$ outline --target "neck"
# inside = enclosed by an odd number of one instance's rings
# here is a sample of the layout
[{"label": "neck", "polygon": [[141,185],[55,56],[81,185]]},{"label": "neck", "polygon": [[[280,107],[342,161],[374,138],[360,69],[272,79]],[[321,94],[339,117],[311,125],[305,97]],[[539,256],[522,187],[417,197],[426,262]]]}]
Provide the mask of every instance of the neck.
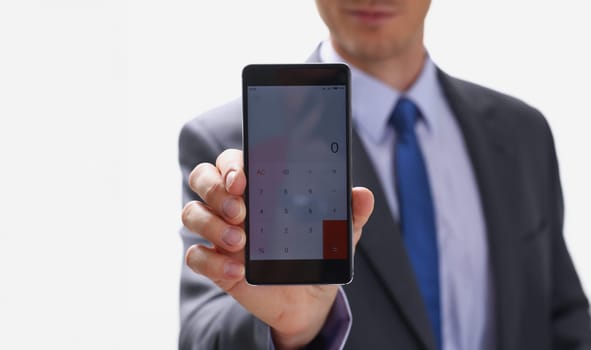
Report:
[{"label": "neck", "polygon": [[389,85],[391,87],[399,91],[404,92],[410,88],[421,73],[426,57],[426,52],[422,43],[414,47],[387,58],[379,59],[370,59],[355,57],[348,54],[335,45],[333,40],[333,45],[338,53],[348,62],[357,68]]}]

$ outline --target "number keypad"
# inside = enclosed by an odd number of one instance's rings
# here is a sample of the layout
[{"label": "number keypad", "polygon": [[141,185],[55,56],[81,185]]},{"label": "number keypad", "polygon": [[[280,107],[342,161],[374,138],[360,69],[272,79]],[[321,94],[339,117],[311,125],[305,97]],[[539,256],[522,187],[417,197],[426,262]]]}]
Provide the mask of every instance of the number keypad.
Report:
[{"label": "number keypad", "polygon": [[324,232],[327,221],[339,221],[346,220],[348,207],[347,198],[346,174],[342,164],[293,162],[289,164],[264,163],[252,164],[249,173],[249,215],[250,257],[254,260],[281,259],[322,259],[326,254],[323,245],[326,240]]}]

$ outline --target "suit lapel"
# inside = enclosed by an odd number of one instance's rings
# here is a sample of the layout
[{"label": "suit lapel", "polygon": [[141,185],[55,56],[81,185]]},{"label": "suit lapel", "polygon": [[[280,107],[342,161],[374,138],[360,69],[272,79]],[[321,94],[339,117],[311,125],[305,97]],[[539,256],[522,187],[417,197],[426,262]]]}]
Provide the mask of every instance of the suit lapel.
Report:
[{"label": "suit lapel", "polygon": [[439,70],[439,79],[450,106],[457,119],[463,134],[480,193],[486,224],[494,297],[494,311],[496,318],[496,344],[499,349],[515,349],[514,340],[518,338],[516,333],[520,321],[519,317],[521,284],[519,255],[518,250],[520,243],[513,227],[522,220],[519,214],[519,207],[514,194],[519,192],[518,175],[515,170],[519,168],[516,158],[512,154],[510,140],[506,135],[508,126],[495,119],[494,108],[491,101],[482,100],[470,94],[472,87],[466,83],[452,78]]},{"label": "suit lapel", "polygon": [[353,167],[353,182],[355,186],[363,186],[368,188],[374,193],[375,201],[374,211],[369,221],[364,227],[364,233],[358,247],[357,254],[361,254],[367,259],[386,289],[393,298],[401,313],[408,321],[411,327],[417,336],[428,349],[436,349],[435,340],[422,299],[407,255],[398,225],[393,219],[381,185],[378,179],[374,168],[355,130],[352,139]]}]

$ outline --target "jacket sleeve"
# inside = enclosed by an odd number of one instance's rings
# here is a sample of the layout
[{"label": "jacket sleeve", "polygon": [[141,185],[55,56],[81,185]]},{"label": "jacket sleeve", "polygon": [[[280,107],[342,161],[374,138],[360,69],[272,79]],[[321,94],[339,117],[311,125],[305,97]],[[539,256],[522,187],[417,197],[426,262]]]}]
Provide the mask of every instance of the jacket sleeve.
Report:
[{"label": "jacket sleeve", "polygon": [[549,153],[551,157],[550,164],[549,208],[550,212],[548,217],[552,218],[550,223],[552,235],[551,241],[552,259],[552,282],[551,305],[552,349],[567,350],[591,350],[591,325],[588,302],[567,249],[563,236],[563,223],[564,213],[563,200],[559,175],[559,168],[552,136],[549,128],[547,128],[548,135],[550,142]]}]

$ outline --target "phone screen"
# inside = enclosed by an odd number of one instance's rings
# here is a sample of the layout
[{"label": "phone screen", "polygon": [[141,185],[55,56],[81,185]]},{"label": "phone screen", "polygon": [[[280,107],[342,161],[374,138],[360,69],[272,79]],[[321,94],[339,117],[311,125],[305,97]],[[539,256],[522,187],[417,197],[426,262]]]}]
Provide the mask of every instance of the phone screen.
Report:
[{"label": "phone screen", "polygon": [[248,181],[246,196],[247,210],[246,230],[247,234],[247,279],[255,284],[346,283],[351,277],[351,233],[350,206],[349,97],[348,68],[343,65],[299,65],[295,66],[256,66],[255,73],[245,74],[244,130],[245,169]]}]

